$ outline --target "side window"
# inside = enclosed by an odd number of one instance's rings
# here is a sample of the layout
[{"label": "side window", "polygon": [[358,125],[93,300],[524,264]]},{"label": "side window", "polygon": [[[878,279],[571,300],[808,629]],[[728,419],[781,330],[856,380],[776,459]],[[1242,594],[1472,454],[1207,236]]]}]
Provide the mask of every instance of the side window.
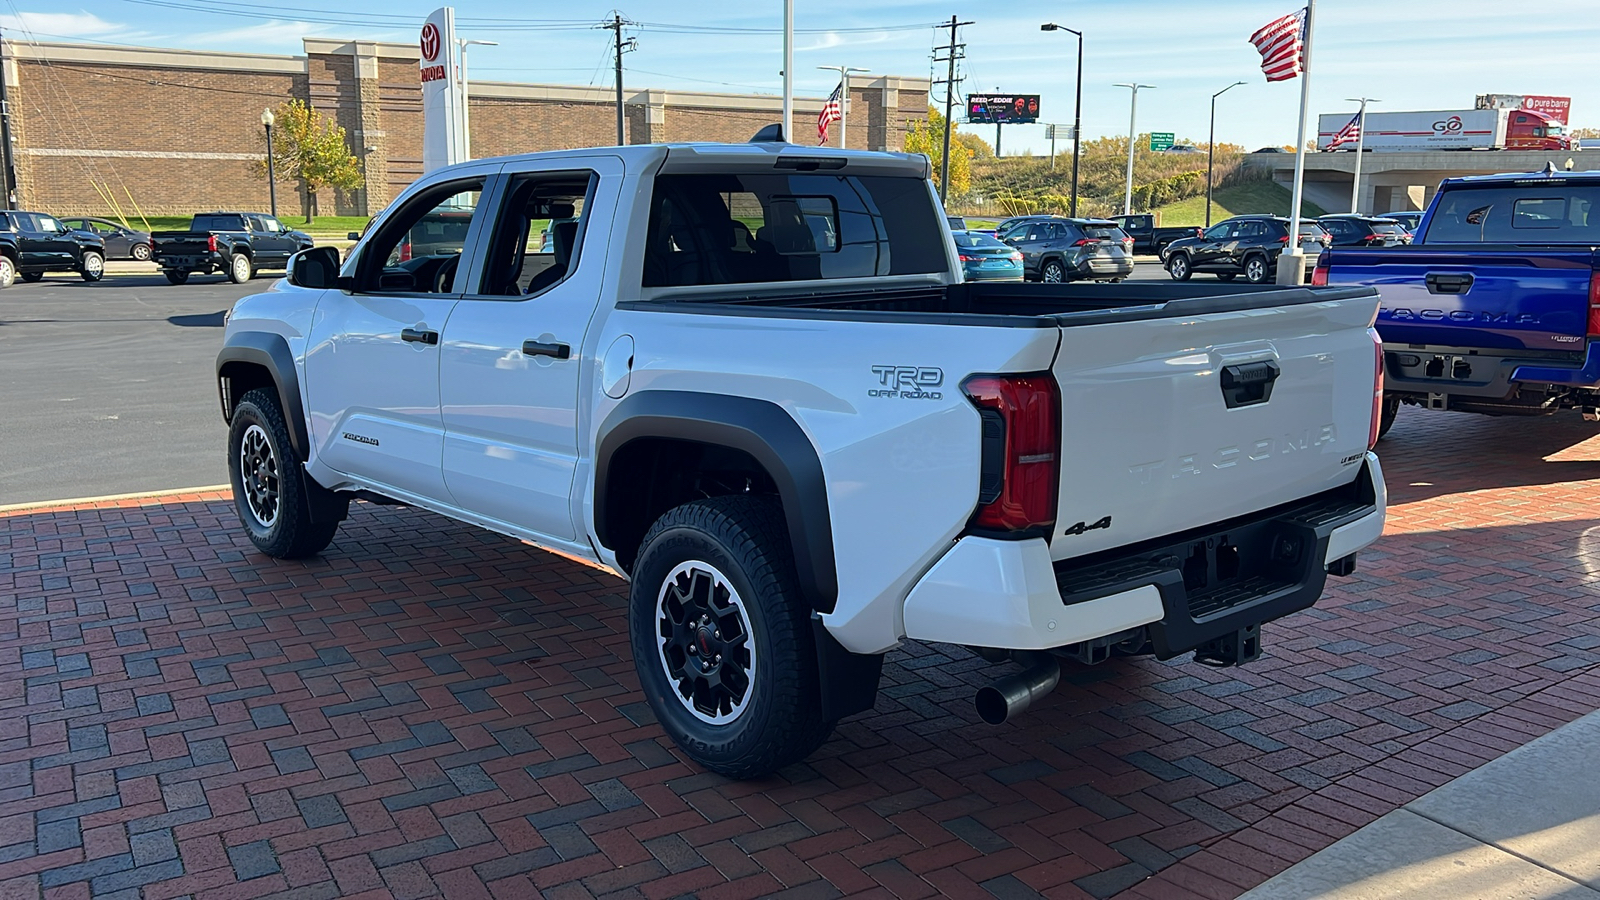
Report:
[{"label": "side window", "polygon": [[35,217],[38,221],[38,230],[45,233],[58,233],[66,230],[64,226],[57,220],[52,217],[44,215],[36,215]]},{"label": "side window", "polygon": [[270,233],[283,233],[286,229],[276,219],[266,216],[260,218],[263,231]]},{"label": "side window", "polygon": [[578,268],[585,228],[587,207],[594,176],[589,171],[519,175],[512,178],[488,245],[488,258],[478,295],[519,297],[539,294],[566,279]]},{"label": "side window", "polygon": [[1210,229],[1204,232],[1204,240],[1213,242],[1226,239],[1232,227],[1229,223],[1223,223],[1214,226]]},{"label": "side window", "polygon": [[444,184],[415,197],[387,219],[362,252],[356,273],[357,291],[393,293],[455,293],[462,289],[457,283],[462,252],[472,224],[476,216],[484,182],[482,177]]}]

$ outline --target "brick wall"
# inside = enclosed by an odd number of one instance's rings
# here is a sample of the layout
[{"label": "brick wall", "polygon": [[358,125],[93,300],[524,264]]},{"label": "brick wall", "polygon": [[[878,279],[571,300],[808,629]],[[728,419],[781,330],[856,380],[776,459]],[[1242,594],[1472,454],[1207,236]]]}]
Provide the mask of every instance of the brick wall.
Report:
[{"label": "brick wall", "polygon": [[[292,57],[69,45],[6,45],[17,173],[24,206],[61,215],[114,214],[180,215],[206,208],[268,208],[261,111],[292,98],[305,99],[345,129],[353,152],[364,162],[366,187],[352,192],[323,192],[318,205],[322,214],[374,214],[422,173],[423,112],[414,46],[307,39],[305,56]],[[610,92],[595,88],[474,82],[470,107],[471,150],[476,157],[615,144],[615,106]],[[740,142],[782,116],[777,97],[629,89],[625,107],[629,143],[696,141]],[[855,79],[851,92],[850,147],[864,149],[900,149],[909,119],[926,114],[927,82],[914,79]],[[794,137],[812,144],[819,99],[798,98]],[[305,202],[293,182],[279,181],[278,210],[286,218],[300,216]]]}]

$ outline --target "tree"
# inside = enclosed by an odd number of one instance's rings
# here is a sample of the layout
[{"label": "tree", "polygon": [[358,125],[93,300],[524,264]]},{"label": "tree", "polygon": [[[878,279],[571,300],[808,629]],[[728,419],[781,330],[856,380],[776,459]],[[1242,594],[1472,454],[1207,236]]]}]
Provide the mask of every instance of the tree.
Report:
[{"label": "tree", "polygon": [[[364,179],[360,163],[350,151],[344,129],[301,100],[291,100],[278,107],[274,131],[275,170],[281,180],[299,179],[304,192],[306,221],[310,225],[317,211],[318,192],[326,187],[353,191],[363,185]],[[266,165],[262,163],[261,174],[266,176]]]},{"label": "tree", "polygon": [[1588,127],[1572,128],[1569,133],[1572,138],[1579,139],[1595,139],[1600,138],[1600,128]]},{"label": "tree", "polygon": [[952,143],[959,143],[967,149],[973,159],[994,159],[994,152],[992,146],[976,134],[955,132],[952,135]]},{"label": "tree", "polygon": [[[930,159],[933,169],[933,177],[936,184],[942,184],[944,175],[942,171],[943,139],[945,123],[944,117],[937,109],[930,107],[928,118],[913,121],[904,145],[905,151],[909,153],[921,153]],[[970,163],[972,151],[956,140],[953,133],[950,150],[950,181],[947,192],[951,196],[965,195],[970,189]]]}]

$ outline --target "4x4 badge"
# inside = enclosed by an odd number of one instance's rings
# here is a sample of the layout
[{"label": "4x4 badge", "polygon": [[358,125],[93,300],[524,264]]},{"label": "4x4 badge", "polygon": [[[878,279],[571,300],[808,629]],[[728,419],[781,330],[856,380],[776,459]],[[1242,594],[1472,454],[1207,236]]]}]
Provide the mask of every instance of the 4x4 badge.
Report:
[{"label": "4x4 badge", "polygon": [[1084,521],[1080,521],[1069,527],[1064,532],[1064,536],[1073,536],[1080,535],[1088,531],[1099,529],[1110,529],[1112,522],[1112,516],[1105,516],[1091,524]]}]

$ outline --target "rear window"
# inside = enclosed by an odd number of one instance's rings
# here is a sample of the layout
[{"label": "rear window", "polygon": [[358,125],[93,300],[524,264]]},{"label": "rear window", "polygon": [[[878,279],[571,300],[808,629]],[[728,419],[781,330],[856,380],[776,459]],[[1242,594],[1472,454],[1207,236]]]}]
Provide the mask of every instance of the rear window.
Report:
[{"label": "rear window", "polygon": [[1383,234],[1400,234],[1405,231],[1398,223],[1372,223],[1368,225],[1374,233]]},{"label": "rear window", "polygon": [[1121,230],[1114,226],[1104,225],[1084,225],[1079,227],[1086,238],[1120,242],[1122,238]]},{"label": "rear window", "polygon": [[1557,185],[1533,185],[1446,191],[1438,198],[1423,243],[1452,243],[1600,243],[1600,185]]},{"label": "rear window", "polygon": [[935,273],[946,271],[944,218],[934,205],[925,180],[916,178],[822,174],[762,174],[738,175],[663,175],[656,178],[642,280],[644,287],[733,284]]},{"label": "rear window", "polygon": [[191,230],[199,232],[220,231],[244,231],[243,216],[235,215],[196,215],[192,221]]},{"label": "rear window", "polygon": [[952,235],[957,248],[968,249],[1010,249],[1008,245],[997,239],[984,234],[969,232],[959,232]]},{"label": "rear window", "polygon": [[[1307,237],[1311,237],[1320,238],[1328,233],[1319,223],[1305,223],[1301,223],[1299,233],[1302,238]],[[1286,228],[1280,226],[1278,229],[1279,234],[1286,233]]]}]

